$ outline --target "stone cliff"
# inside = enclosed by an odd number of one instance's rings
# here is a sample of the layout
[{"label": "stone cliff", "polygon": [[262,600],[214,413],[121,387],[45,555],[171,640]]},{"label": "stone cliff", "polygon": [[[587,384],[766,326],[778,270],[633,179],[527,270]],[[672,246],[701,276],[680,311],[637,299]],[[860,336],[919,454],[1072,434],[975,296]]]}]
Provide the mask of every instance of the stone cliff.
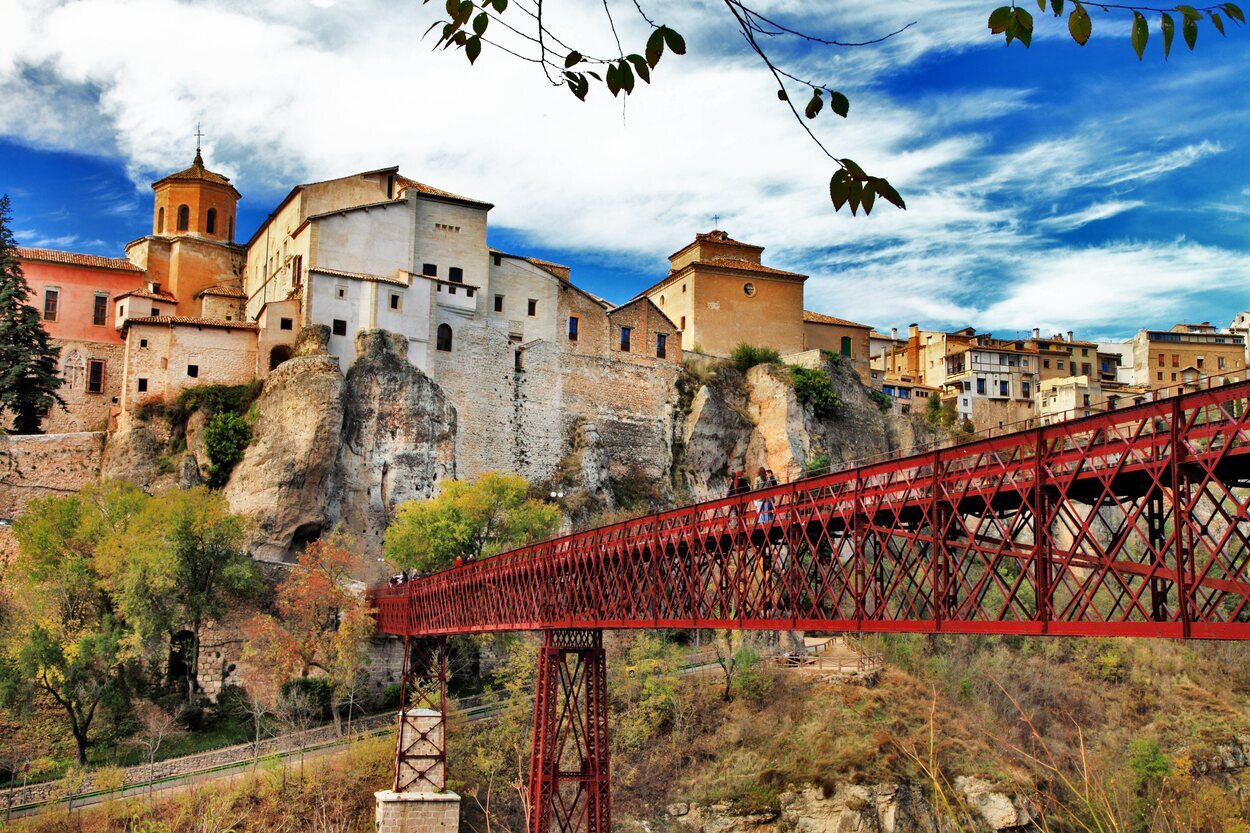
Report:
[{"label": "stone cliff", "polygon": [[[456,477],[463,449],[493,443],[506,445],[507,437],[462,436],[460,415],[447,391],[407,361],[407,341],[384,331],[363,332],[357,336],[357,358],[345,375],[325,349],[330,335],[325,327],[308,327],[301,334],[292,357],[271,372],[248,413],[253,437],[224,490],[233,509],[254,518],[253,550],[259,558],[282,561],[325,532],[339,527],[356,537],[373,561],[394,508],[406,500],[434,495],[439,481]],[[820,417],[800,399],[785,365],[758,365],[744,373],[726,364],[709,365],[617,382],[646,388],[633,395],[613,389],[614,408],[572,410],[550,426],[548,458],[564,461],[544,476],[560,480],[566,507],[582,523],[591,512],[575,513],[573,506],[639,510],[724,496],[732,471],[770,467],[784,483],[799,477],[815,464],[838,469],[912,447],[930,447],[944,438],[921,420],[881,408],[856,375],[834,359],[817,363],[828,374],[842,404],[835,416]],[[136,418],[109,439],[102,468],[105,477],[127,477],[154,491],[200,484],[209,465],[202,437],[205,415],[194,411],[181,427],[171,428],[164,420]]]}]

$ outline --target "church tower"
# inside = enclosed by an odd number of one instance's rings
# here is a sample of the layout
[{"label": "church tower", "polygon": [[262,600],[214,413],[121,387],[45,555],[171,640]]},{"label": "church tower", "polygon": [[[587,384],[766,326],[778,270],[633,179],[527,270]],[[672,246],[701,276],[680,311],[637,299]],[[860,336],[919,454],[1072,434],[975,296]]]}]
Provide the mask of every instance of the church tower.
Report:
[{"label": "church tower", "polygon": [[235,243],[237,202],[242,198],[227,176],[206,169],[201,149],[197,147],[192,166],[153,182],[154,209],[151,233],[126,245],[129,260],[146,271],[149,293],[176,298],[173,315],[195,318],[205,318],[203,299],[206,293],[219,296],[226,291],[241,292],[245,248]]},{"label": "church tower", "polygon": [[155,195],[153,234],[160,236],[192,235],[229,244],[234,242],[234,234],[236,207],[241,195],[230,183],[229,178],[205,168],[201,151],[198,147],[193,163],[189,168],[167,176],[152,185]]}]

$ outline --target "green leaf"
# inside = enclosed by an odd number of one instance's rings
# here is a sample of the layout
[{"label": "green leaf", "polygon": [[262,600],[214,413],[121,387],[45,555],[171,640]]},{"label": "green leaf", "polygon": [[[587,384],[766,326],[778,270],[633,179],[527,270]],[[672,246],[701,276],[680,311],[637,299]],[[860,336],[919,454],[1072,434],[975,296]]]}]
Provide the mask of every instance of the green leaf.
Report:
[{"label": "green leaf", "polygon": [[849,99],[843,94],[836,91],[830,91],[830,107],[831,111],[844,118],[848,117],[849,107]]},{"label": "green leaf", "polygon": [[508,4],[508,0],[492,0],[492,5],[497,13],[503,13],[506,9]]},{"label": "green leaf", "polygon": [[617,68],[615,64],[609,64],[606,71],[606,84],[609,90],[614,97],[618,96],[621,89],[621,82]]},{"label": "green leaf", "polygon": [[589,89],[589,84],[584,75],[579,73],[567,72],[563,73],[568,80],[568,85],[575,96],[580,100],[585,101],[586,95]]},{"label": "green leaf", "polygon": [[842,206],[846,203],[849,197],[849,192],[851,180],[845,170],[839,169],[832,176],[830,182],[830,197],[836,211],[840,210]]},{"label": "green leaf", "polygon": [[475,36],[466,41],[464,46],[466,55],[472,65],[481,53],[482,43],[479,37]]},{"label": "green leaf", "polygon": [[809,101],[805,110],[805,114],[808,119],[812,119],[816,117],[823,107],[824,103],[823,99],[818,91],[814,91],[812,97]]},{"label": "green leaf", "polygon": [[581,62],[583,58],[580,52],[574,50],[569,52],[566,57],[564,65],[566,69],[570,68]]},{"label": "green leaf", "polygon": [[457,31],[452,39],[456,46],[464,47],[468,40],[468,35],[462,31]]},{"label": "green leaf", "polygon": [[1228,17],[1242,24],[1246,22],[1244,14],[1240,7],[1232,3],[1224,3],[1223,7]]},{"label": "green leaf", "polygon": [[618,78],[620,81],[622,90],[628,94],[633,92],[635,85],[635,77],[627,61],[621,60],[618,64]]},{"label": "green leaf", "polygon": [[657,28],[652,33],[648,39],[645,51],[646,61],[653,70],[662,56],[664,45],[664,37],[661,29]]},{"label": "green leaf", "polygon": [[468,23],[472,16],[475,6],[473,0],[462,0],[459,7],[459,13],[456,18],[457,22],[462,26]]},{"label": "green leaf", "polygon": [[1225,30],[1223,22],[1219,14],[1214,12],[1209,12],[1209,15],[1212,22],[1221,35],[1225,35]]},{"label": "green leaf", "polygon": [[1037,0],[1037,4],[1040,12],[1046,12],[1046,0]]},{"label": "green leaf", "polygon": [[1059,17],[1062,13],[1064,4],[1064,0],[1051,0],[1051,6],[1055,17]]},{"label": "green leaf", "polygon": [[869,184],[862,188],[861,197],[861,204],[866,215],[870,214],[875,201],[875,192],[870,182]]},{"label": "green leaf", "polygon": [[672,29],[667,27],[661,27],[660,31],[662,31],[665,42],[670,50],[676,54],[683,55],[686,53],[686,45],[684,39],[679,33]]},{"label": "green leaf", "polygon": [[1027,49],[1031,44],[1031,37],[1033,26],[1033,20],[1031,14],[1021,7],[1017,7],[1015,11],[1015,36],[1024,44]]},{"label": "green leaf", "polygon": [[1174,35],[1174,20],[1168,13],[1164,12],[1161,15],[1161,24],[1160,26],[1163,39],[1163,48],[1165,60],[1168,58]]},{"label": "green leaf", "polygon": [[995,34],[999,34],[1004,32],[1012,16],[1012,10],[1010,6],[1003,6],[994,10],[990,15],[988,21],[988,28]]},{"label": "green leaf", "polygon": [[849,190],[848,201],[853,216],[856,215],[862,199],[863,191],[863,184],[857,180],[852,180]]},{"label": "green leaf", "polygon": [[1195,47],[1198,34],[1197,19],[1186,15],[1185,19],[1182,26],[1184,39],[1191,52]]},{"label": "green leaf", "polygon": [[453,23],[448,23],[444,25],[440,39],[440,41],[450,42],[451,39],[457,31],[457,26]]},{"label": "green leaf", "polygon": [[788,95],[784,89],[778,89],[777,94],[778,99],[783,102],[788,101]]},{"label": "green leaf", "polygon": [[[423,39],[427,35],[435,28],[441,25],[445,25],[443,21],[435,21],[426,31],[422,36]],[[440,38],[441,41],[444,38]]]},{"label": "green leaf", "polygon": [[1196,20],[1201,18],[1201,13],[1199,12],[1193,7],[1189,5],[1177,5],[1174,10],[1181,12],[1186,18],[1191,18]]},{"label": "green leaf", "polygon": [[460,4],[459,5],[459,0],[446,0],[445,8],[449,16],[454,20],[458,17]]},{"label": "green leaf", "polygon": [[490,21],[489,15],[485,12],[481,12],[473,19],[473,31],[479,36],[483,35],[487,29]]},{"label": "green leaf", "polygon": [[843,158],[838,160],[844,167],[851,178],[856,179],[865,179],[866,176],[862,168],[852,160],[848,158]]},{"label": "green leaf", "polygon": [[1133,11],[1134,19],[1131,32],[1131,40],[1132,46],[1140,60],[1142,59],[1145,47],[1147,43],[1149,35],[1149,31],[1147,23],[1144,17],[1140,12]]},{"label": "green leaf", "polygon": [[633,66],[635,74],[645,83],[650,84],[650,71],[648,65],[641,55],[634,54],[626,56],[626,60]]},{"label": "green leaf", "polygon": [[878,195],[900,209],[907,209],[903,199],[885,178],[872,178],[871,183],[873,188]]},{"label": "green leaf", "polygon": [[1083,46],[1089,40],[1092,30],[1092,22],[1087,13],[1081,5],[1077,4],[1069,16],[1068,23],[1070,34],[1077,44]]}]

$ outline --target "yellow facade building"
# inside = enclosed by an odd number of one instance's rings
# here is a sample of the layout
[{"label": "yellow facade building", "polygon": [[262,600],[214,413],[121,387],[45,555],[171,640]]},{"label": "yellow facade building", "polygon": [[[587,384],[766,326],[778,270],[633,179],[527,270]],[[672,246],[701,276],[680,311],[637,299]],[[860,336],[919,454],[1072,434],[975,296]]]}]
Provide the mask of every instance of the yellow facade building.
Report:
[{"label": "yellow facade building", "polygon": [[650,299],[682,332],[682,349],[700,351],[712,356],[727,357],[738,344],[771,347],[785,356],[805,350],[803,295],[806,276],[762,265],[762,247],[733,240],[722,230],[696,234],[695,240],[670,256],[670,274],[638,295]]},{"label": "yellow facade building", "polygon": [[1209,377],[1216,384],[1225,384],[1246,378],[1245,355],[1245,337],[1239,334],[1221,331],[1207,322],[1199,324],[1177,324],[1167,331],[1141,330],[1132,340],[1134,383],[1156,391],[1196,383],[1204,387]]}]

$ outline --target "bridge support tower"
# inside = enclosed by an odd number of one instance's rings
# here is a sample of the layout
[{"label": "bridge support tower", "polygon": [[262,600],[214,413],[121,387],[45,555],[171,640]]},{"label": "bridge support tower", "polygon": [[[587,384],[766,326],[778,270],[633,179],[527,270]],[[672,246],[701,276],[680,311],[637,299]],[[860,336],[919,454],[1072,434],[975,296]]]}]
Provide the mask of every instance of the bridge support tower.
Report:
[{"label": "bridge support tower", "polygon": [[530,781],[529,833],[611,833],[610,816],[608,718],[606,659],[600,630],[546,630],[540,654],[536,689]]},{"label": "bridge support tower", "polygon": [[406,638],[392,788],[376,793],[375,825],[378,833],[458,833],[460,796],[445,789],[445,752],[447,664],[445,639]]}]

